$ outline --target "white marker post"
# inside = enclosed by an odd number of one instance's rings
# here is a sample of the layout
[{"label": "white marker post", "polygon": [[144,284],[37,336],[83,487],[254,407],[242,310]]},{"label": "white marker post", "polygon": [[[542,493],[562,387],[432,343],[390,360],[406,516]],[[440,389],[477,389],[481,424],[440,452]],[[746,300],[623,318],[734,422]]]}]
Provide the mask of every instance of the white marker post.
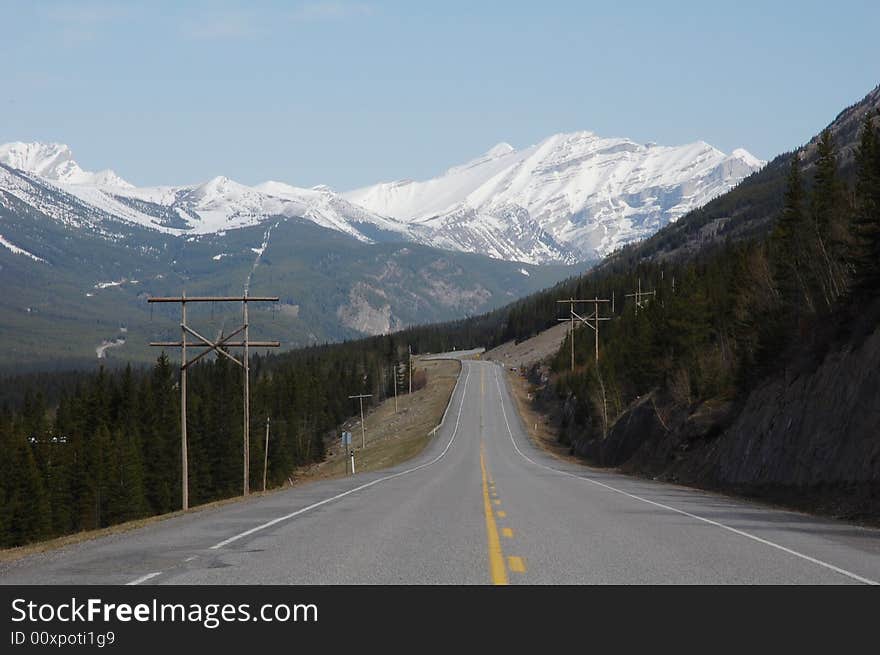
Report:
[{"label": "white marker post", "polygon": [[353,448],[350,452],[351,470],[353,476],[355,473],[355,461],[354,452]]}]

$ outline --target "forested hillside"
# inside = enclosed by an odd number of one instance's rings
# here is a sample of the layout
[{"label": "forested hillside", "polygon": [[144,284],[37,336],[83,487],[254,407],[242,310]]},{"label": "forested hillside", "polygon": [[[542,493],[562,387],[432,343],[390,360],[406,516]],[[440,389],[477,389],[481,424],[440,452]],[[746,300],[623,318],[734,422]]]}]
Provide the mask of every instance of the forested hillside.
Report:
[{"label": "forested hillside", "polygon": [[[50,402],[39,385],[47,376],[22,376],[13,381],[22,394],[20,403],[4,381],[7,399],[0,414],[0,548],[180,509],[181,503],[180,416],[177,363],[162,355],[151,369],[104,370],[67,377],[48,389]],[[357,411],[350,394],[371,393],[377,402],[393,393],[394,366],[400,379],[400,393],[407,391],[407,344],[395,335],[330,346],[309,348],[270,358],[253,357],[251,368],[251,487],[260,488],[263,468],[263,430],[267,416],[271,418],[268,464],[268,486],[284,484],[296,466],[324,459],[324,437]],[[242,370],[224,357],[193,366],[188,373],[188,428],[190,505],[242,494]]]}]

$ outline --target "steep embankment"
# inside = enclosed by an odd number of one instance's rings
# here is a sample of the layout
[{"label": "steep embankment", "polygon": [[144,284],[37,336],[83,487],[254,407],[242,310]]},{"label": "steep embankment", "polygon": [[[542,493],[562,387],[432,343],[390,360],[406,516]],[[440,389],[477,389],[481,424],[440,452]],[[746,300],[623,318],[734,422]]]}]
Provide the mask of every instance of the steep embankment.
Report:
[{"label": "steep embankment", "polygon": [[[875,521],[880,517],[880,329],[876,327],[880,303],[875,303],[862,319],[863,328],[818,355],[816,347],[804,353],[799,363],[768,377],[739,402],[710,401],[683,408],[662,393],[654,392],[636,400],[611,426],[606,437],[586,436],[572,440],[571,451],[601,466],[615,466],[632,473],[752,496],[847,518]],[[573,411],[565,405],[559,411],[564,416]]]}]

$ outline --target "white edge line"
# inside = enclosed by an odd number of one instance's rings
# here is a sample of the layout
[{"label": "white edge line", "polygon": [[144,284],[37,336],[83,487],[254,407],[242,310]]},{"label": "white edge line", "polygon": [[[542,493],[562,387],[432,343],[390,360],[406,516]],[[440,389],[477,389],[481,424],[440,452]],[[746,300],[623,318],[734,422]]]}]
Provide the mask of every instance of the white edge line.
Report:
[{"label": "white edge line", "polygon": [[524,459],[537,466],[556,473],[585,481],[630,498],[715,526],[779,550],[835,572],[867,585],[878,585],[878,582],[851,572],[831,564],[773,542],[744,531],[698,515],[624,491],[585,476],[579,475],[545,465],[535,461],[520,450],[514,439],[504,406],[504,397],[501,389],[498,371],[496,367],[496,385],[498,386],[501,408],[512,444],[516,450]]},{"label": "white edge line", "polygon": [[159,575],[161,575],[162,571],[149,573],[133,580],[125,584],[125,586],[133,586],[138,585],[151,579]]},{"label": "white edge line", "polygon": [[[450,397],[441,419],[440,423],[433,428],[429,434],[433,437],[437,431],[444,425],[447,417],[448,412],[452,404],[454,396],[455,388],[450,396]],[[463,360],[458,359],[461,365],[460,374],[464,367]]]},{"label": "white edge line", "polygon": [[[468,365],[465,379],[460,404],[453,434],[444,449],[435,459],[412,468],[391,475],[385,476],[312,504],[289,514],[276,518],[226,539],[210,547],[211,550],[219,549],[243,538],[282,522],[291,519],[324,505],[380,483],[409,474],[432,465],[444,457],[455,439],[458,429],[470,372],[470,368]],[[458,380],[453,395],[458,387]]]}]

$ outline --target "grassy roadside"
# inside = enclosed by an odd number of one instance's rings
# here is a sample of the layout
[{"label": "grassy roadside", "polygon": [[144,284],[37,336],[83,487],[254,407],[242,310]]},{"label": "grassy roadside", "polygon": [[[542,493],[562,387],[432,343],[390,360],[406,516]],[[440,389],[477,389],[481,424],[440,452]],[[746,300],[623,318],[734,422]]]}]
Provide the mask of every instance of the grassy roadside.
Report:
[{"label": "grassy roadside", "polygon": [[547,417],[533,408],[531,401],[531,386],[527,379],[520,375],[509,370],[505,371],[520,415],[526,428],[527,433],[530,439],[536,446],[561,460],[583,464],[582,460],[571,454],[568,447],[559,443],[558,438],[558,433]]},{"label": "grassy roadside", "polygon": [[[427,374],[427,385],[411,395],[401,395],[398,400],[399,411],[395,413],[394,397],[384,401],[366,415],[366,450],[361,449],[360,419],[347,423],[343,428],[352,431],[356,455],[356,468],[358,473],[386,468],[398,464],[419,454],[430,440],[428,433],[440,422],[456,382],[462,364],[449,360],[414,361],[415,370],[424,370]],[[251,500],[289,488],[285,486],[263,492],[254,492],[246,499],[239,496],[220,500],[190,508],[187,512],[179,511],[139,519],[96,530],[84,531],[14,548],[0,550],[0,564],[14,561],[24,557],[115,534],[121,534],[172,518]],[[296,485],[318,480],[346,476],[346,463],[337,437],[328,447],[328,456],[325,462],[295,471],[293,476]]]},{"label": "grassy roadside", "polygon": [[[462,364],[451,360],[415,360],[415,370],[424,370],[427,374],[427,386],[409,395],[401,395],[398,400],[399,411],[395,413],[395,402],[393,397],[384,401],[365,416],[366,448],[362,448],[362,436],[359,418],[344,424],[343,429],[352,431],[356,471],[360,473],[391,467],[418,455],[430,440],[428,433],[441,421]],[[328,447],[327,460],[299,473],[302,481],[343,476],[347,474],[347,462],[340,441],[337,437]]]}]

